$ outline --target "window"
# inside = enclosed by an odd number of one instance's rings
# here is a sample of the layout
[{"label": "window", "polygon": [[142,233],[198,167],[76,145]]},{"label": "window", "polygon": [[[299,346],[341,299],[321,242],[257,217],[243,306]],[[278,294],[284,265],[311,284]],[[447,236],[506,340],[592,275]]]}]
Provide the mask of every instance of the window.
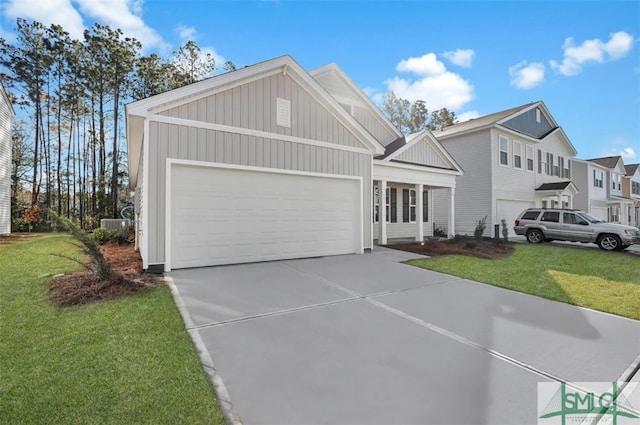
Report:
[{"label": "window", "polygon": [[538,210],[534,210],[532,211],[528,211],[523,214],[521,218],[523,220],[536,220],[540,213],[540,211]]},{"label": "window", "polygon": [[521,169],[522,167],[522,146],[521,142],[517,141],[514,141],[513,145],[514,155],[514,168]]},{"label": "window", "polygon": [[604,175],[603,171],[595,170],[593,170],[594,182],[594,187],[597,187],[602,188],[603,186]]},{"label": "window", "polygon": [[527,171],[532,172],[534,171],[534,150],[533,146],[526,145],[526,155]]},{"label": "window", "polygon": [[386,222],[397,223],[397,203],[396,188],[387,188],[386,191],[385,201],[386,215]]},{"label": "window", "polygon": [[581,220],[580,219],[576,214],[564,212],[563,215],[563,223],[566,224],[579,224]]},{"label": "window", "polygon": [[379,193],[379,187],[374,187],[373,192],[373,202],[374,206],[373,217],[373,222],[378,224],[379,220],[379,210],[380,206]]},{"label": "window", "polygon": [[423,205],[422,216],[423,214],[422,221],[424,222],[428,222],[428,191],[424,190],[423,193],[422,203]]},{"label": "window", "polygon": [[499,136],[499,157],[500,165],[508,166],[508,141],[507,137]]},{"label": "window", "polygon": [[416,189],[403,189],[403,222],[416,223]]},{"label": "window", "polygon": [[544,152],[540,150],[538,150],[539,163],[538,172],[541,174],[549,174],[549,153]]},{"label": "window", "polygon": [[545,212],[544,212],[541,218],[541,221],[555,222],[559,222],[559,216],[560,212],[556,211],[547,211]]},{"label": "window", "polygon": [[632,194],[640,195],[640,182],[638,182],[632,181]]},{"label": "window", "polygon": [[558,156],[556,157],[556,161],[553,165],[552,175],[556,176],[560,176],[560,171],[561,169],[560,164],[562,157]]},{"label": "window", "polygon": [[621,175],[617,173],[612,173],[611,175],[612,185],[612,189],[615,190],[620,191],[621,189]]},{"label": "window", "polygon": [[563,178],[570,179],[571,178],[570,167],[571,160],[569,159],[568,158],[565,162],[563,157],[562,170],[562,176]]}]

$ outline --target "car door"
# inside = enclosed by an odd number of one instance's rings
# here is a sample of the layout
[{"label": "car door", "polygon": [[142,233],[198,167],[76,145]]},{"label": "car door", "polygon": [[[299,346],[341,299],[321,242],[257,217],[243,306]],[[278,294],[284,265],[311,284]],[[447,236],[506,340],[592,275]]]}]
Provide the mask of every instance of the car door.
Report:
[{"label": "car door", "polygon": [[546,230],[544,232],[546,238],[551,239],[557,239],[561,238],[561,234],[560,211],[545,211],[540,218],[541,224],[543,224]]},{"label": "car door", "polygon": [[579,215],[572,212],[562,212],[561,235],[562,239],[573,241],[589,241],[592,231],[591,224]]}]

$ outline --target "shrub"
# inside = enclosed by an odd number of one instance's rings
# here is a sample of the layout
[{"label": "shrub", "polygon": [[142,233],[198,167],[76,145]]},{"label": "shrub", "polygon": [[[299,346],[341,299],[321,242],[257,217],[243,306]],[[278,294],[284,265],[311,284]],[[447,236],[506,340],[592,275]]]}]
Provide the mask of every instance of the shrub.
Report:
[{"label": "shrub", "polygon": [[447,233],[445,229],[438,227],[436,228],[434,228],[433,235],[436,237],[447,237]]},{"label": "shrub", "polygon": [[479,242],[483,239],[484,232],[486,228],[486,222],[487,216],[486,216],[478,221],[475,228],[474,233],[474,239]]},{"label": "shrub", "polygon": [[103,228],[97,228],[93,230],[93,237],[98,244],[102,245],[107,243],[115,239],[115,234],[107,229]]}]

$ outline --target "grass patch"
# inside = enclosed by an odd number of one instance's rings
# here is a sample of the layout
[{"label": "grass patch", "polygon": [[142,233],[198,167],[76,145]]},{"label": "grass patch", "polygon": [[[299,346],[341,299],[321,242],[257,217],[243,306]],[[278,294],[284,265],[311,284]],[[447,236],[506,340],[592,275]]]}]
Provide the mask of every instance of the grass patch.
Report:
[{"label": "grass patch", "polygon": [[54,274],[76,271],[80,265],[60,256],[83,258],[68,235],[48,235],[0,246],[0,366],[0,421],[4,424],[169,424],[224,424],[224,419],[203,372],[168,287],[155,288],[133,296],[84,306],[61,309],[52,306],[48,301],[48,283]]},{"label": "grass patch", "polygon": [[544,245],[518,244],[511,256],[501,259],[489,260],[457,255],[407,261],[412,265],[521,292],[640,320],[640,262],[637,257],[624,253],[608,252]]}]

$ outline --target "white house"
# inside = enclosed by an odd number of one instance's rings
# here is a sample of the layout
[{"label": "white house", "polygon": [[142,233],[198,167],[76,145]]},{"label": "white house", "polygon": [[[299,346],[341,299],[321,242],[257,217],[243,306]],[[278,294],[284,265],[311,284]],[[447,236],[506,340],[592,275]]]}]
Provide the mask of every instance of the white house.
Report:
[{"label": "white house", "polygon": [[626,176],[623,177],[622,186],[622,196],[631,200],[632,202],[628,204],[627,214],[629,226],[630,225],[640,228],[640,164],[632,164],[628,165],[625,165]]},{"label": "white house", "polygon": [[[130,184],[136,190],[137,242],[145,269],[159,270],[363,252],[374,247],[374,157],[386,155],[385,146],[402,136],[335,64],[308,73],[289,56],[283,56],[126,105]],[[419,167],[434,175],[428,164],[406,164],[407,170],[399,174],[397,181],[417,188],[440,184],[453,187],[457,170],[446,170],[438,181],[410,178]],[[437,146],[435,139],[424,143],[425,153],[430,143]],[[413,231],[418,238],[420,230],[416,224]],[[439,162],[448,157],[441,152]]]},{"label": "white house", "polygon": [[[514,235],[512,227],[515,219],[520,212],[529,207],[573,207],[573,201],[578,189],[572,180],[571,160],[576,154],[576,150],[563,130],[558,124],[542,101],[538,101],[443,128],[432,133],[464,171],[464,175],[458,178],[455,193],[455,233],[472,235],[478,221],[486,217],[485,237],[492,235],[494,225],[500,225],[502,220],[506,220],[510,235]],[[445,223],[444,218],[450,214],[448,203],[440,201],[440,190],[436,195],[436,226]]]},{"label": "white house", "polygon": [[574,158],[571,160],[572,174],[574,180],[580,191],[574,198],[574,208],[586,211],[604,221],[608,221],[608,184],[607,176],[609,168],[596,162]]},{"label": "white house", "polygon": [[14,111],[10,99],[0,83],[0,235],[11,233],[11,157],[12,143],[11,130]]}]

